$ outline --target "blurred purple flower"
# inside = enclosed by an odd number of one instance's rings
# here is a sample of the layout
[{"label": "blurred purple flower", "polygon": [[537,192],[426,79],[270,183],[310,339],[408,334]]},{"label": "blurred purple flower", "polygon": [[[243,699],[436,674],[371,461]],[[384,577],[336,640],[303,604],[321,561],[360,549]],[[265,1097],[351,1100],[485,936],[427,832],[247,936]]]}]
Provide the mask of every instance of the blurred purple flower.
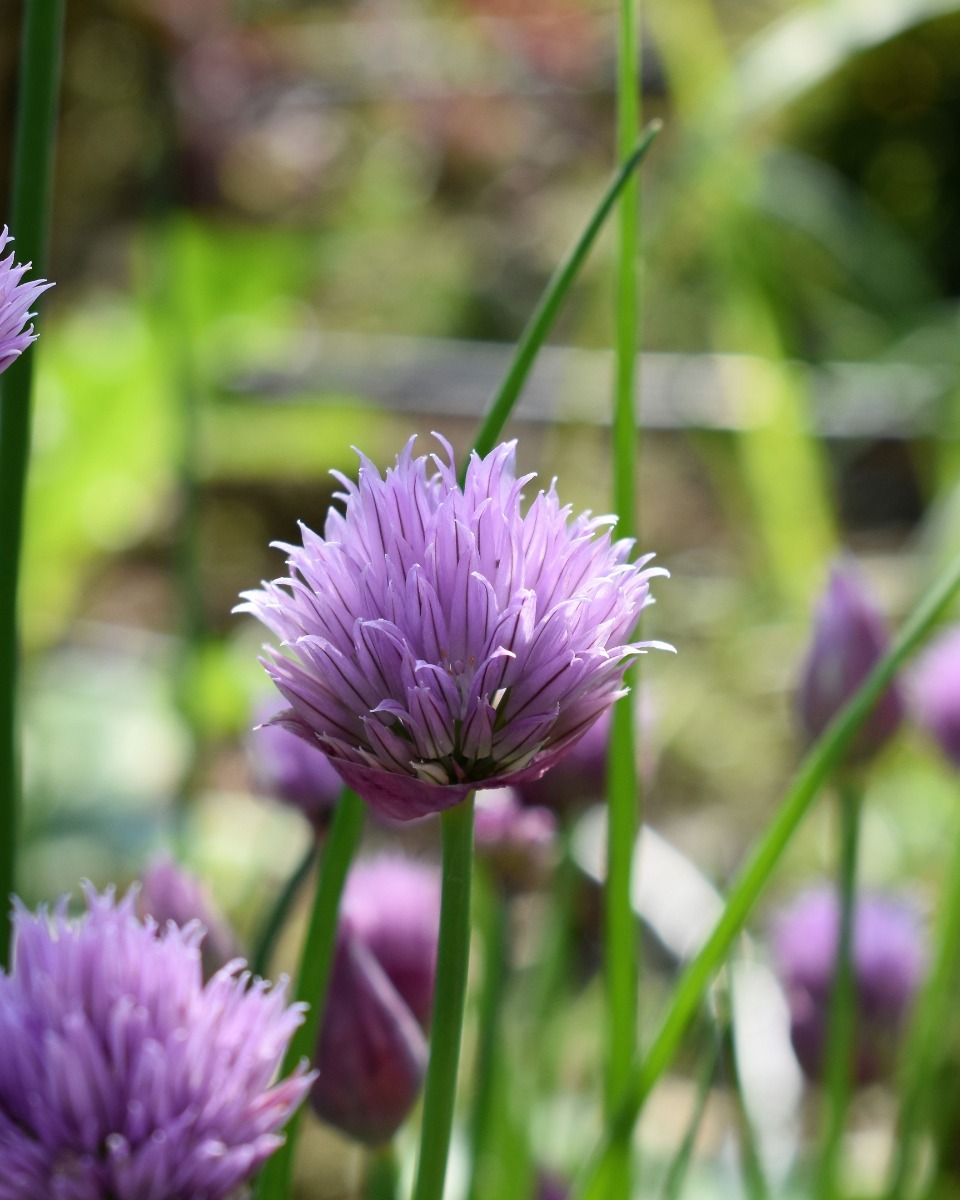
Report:
[{"label": "blurred purple flower", "polygon": [[255,719],[256,726],[249,735],[248,745],[257,784],[265,793],[299,809],[310,822],[318,834],[325,832],[343,789],[343,781],[315,741],[310,743],[281,725],[270,723],[279,710],[276,703],[260,706]]},{"label": "blurred purple flower", "polygon": [[[883,1077],[893,1066],[899,1037],[925,973],[927,957],[924,933],[915,907],[901,898],[875,895],[858,897],[854,911],[853,966],[856,993],[854,1077],[862,1085]],[[829,1023],[829,1013],[835,972],[840,913],[837,895],[832,889],[820,889],[801,896],[776,920],[773,931],[774,953],[790,1006],[792,1043],[804,1073],[814,1081],[822,1078]]]},{"label": "blurred purple flower", "polygon": [[519,803],[516,791],[505,788],[482,792],[476,807],[474,836],[477,856],[485,862],[494,876],[506,890],[514,892],[536,888],[548,872],[556,856],[557,822],[553,812],[544,807],[525,807]]},{"label": "blurred purple flower", "polygon": [[[33,264],[16,264],[12,250],[6,258],[0,259],[0,372],[6,370],[36,338],[33,326],[26,323],[33,314],[29,309],[41,293],[54,285],[44,280],[23,282],[23,277]],[[0,235],[0,254],[13,240],[5,225]]]},{"label": "blurred purple flower", "polygon": [[409,819],[452,806],[477,787],[492,787],[540,775],[573,745],[622,693],[623,673],[630,658],[656,643],[629,642],[641,610],[650,602],[649,579],[663,571],[628,561],[630,541],[611,542],[611,518],[571,517],[550,487],[521,516],[521,490],[534,476],[515,478],[513,442],[501,445],[484,458],[471,457],[463,490],[458,486],[452,449],[440,438],[450,461],[435,456],[414,458],[412,438],[385,477],[362,455],[358,485],[343,477],[345,512],[329,511],[323,538],[303,527],[303,547],[286,546],[291,575],[245,594],[240,610],[251,612],[272,630],[291,657],[274,650],[262,661],[292,708],[275,720],[324,750],[347,784],[388,818]]},{"label": "blurred purple flower", "polygon": [[912,693],[919,722],[933,737],[954,766],[960,768],[960,626],[954,626],[946,630],[931,643],[918,662],[914,671]]},{"label": "blurred purple flower", "polygon": [[[852,560],[842,559],[834,564],[827,588],[820,600],[815,614],[813,638],[802,671],[797,700],[799,717],[809,740],[813,741],[822,733],[856,692],[888,648],[890,639],[886,626]],[[863,760],[876,754],[898,729],[904,714],[904,704],[899,687],[895,682],[885,691],[871,714],[862,726],[848,753],[850,760]]]},{"label": "blurred purple flower", "polygon": [[423,1027],[428,1026],[432,1009],[440,913],[440,875],[436,867],[396,854],[384,854],[357,863],[348,875],[341,903],[343,925],[372,953],[403,1000]]},{"label": "blurred purple flower", "polygon": [[270,1086],[301,1015],[299,1006],[286,1007],[283,991],[227,969],[202,985],[198,927],[160,929],[135,917],[133,890],[121,901],[86,888],[87,912],[77,920],[68,919],[64,900],[52,916],[16,905],[12,970],[0,982],[0,1200],[227,1200],[283,1141],[278,1131],[307,1093],[313,1077],[300,1073]]},{"label": "blurred purple flower", "polygon": [[425,1036],[412,1013],[372,953],[350,931],[340,931],[315,1061],[319,1073],[311,1091],[311,1104],[320,1117],[352,1137],[372,1146],[392,1138],[415,1104],[425,1076],[428,1054]]},{"label": "blurred purple flower", "polygon": [[538,1170],[536,1175],[535,1192],[535,1200],[568,1200],[571,1194],[570,1186],[556,1174],[542,1170]]},{"label": "blurred purple flower", "polygon": [[135,902],[135,911],[142,920],[149,917],[162,929],[171,921],[182,930],[198,920],[206,931],[200,947],[204,979],[209,979],[220,969],[241,956],[239,944],[223,914],[216,908],[200,880],[180,866],[169,855],[156,858],[148,867]]}]

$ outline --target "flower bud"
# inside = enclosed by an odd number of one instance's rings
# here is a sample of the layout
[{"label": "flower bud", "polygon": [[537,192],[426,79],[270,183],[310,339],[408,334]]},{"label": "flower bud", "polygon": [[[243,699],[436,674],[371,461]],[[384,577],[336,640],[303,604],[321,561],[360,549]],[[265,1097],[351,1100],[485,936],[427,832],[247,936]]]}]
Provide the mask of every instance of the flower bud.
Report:
[{"label": "flower bud", "polygon": [[347,879],[341,904],[342,923],[374,956],[401,997],[424,1029],[429,1023],[432,1009],[439,928],[440,898],[440,877],[435,867],[395,854],[384,854],[355,864]]},{"label": "flower bud", "polygon": [[535,889],[548,873],[556,857],[556,818],[549,809],[541,807],[523,807],[513,789],[496,789],[478,795],[475,818],[475,844],[477,856],[486,863],[492,874],[507,892],[516,892]]},{"label": "flower bud", "polygon": [[228,922],[212,901],[201,881],[181,867],[170,856],[161,856],[154,860],[143,875],[142,885],[135,902],[136,911],[141,920],[150,916],[162,930],[170,921],[181,929],[198,921],[206,931],[201,946],[201,956],[204,979],[209,979],[226,964],[242,956],[238,942]]},{"label": "flower bud", "polygon": [[428,1054],[425,1037],[417,1021],[369,949],[347,931],[339,937],[316,1054],[317,1079],[311,1091],[311,1103],[320,1117],[352,1137],[368,1145],[377,1145],[391,1139],[416,1103],[425,1075]]},{"label": "flower bud", "polygon": [[[854,907],[852,957],[855,995],[853,1077],[859,1085],[873,1082],[891,1073],[897,1048],[913,1001],[923,979],[926,965],[926,942],[916,909],[905,899],[875,895],[858,897]],[[835,891],[822,888],[800,897],[775,923],[773,939],[778,972],[786,989],[791,1019],[791,1040],[806,1077],[816,1082],[823,1078],[839,936],[840,906]]]},{"label": "flower bud", "polygon": [[954,626],[933,641],[921,658],[914,672],[913,683],[914,700],[919,722],[934,738],[953,765],[960,768],[960,626]]},{"label": "flower bud", "polygon": [[262,706],[258,712],[258,724],[249,734],[248,745],[257,784],[266,794],[300,810],[311,823],[318,834],[325,832],[344,786],[342,780],[318,745],[310,743],[279,724],[270,723],[280,710],[275,704]]},{"label": "flower bud", "polygon": [[[809,740],[815,741],[858,690],[889,646],[889,636],[883,619],[873,603],[859,574],[849,559],[834,564],[827,589],[815,610],[813,639],[802,671],[797,700],[799,718]],[[863,760],[874,756],[896,732],[903,718],[904,706],[899,687],[894,682],[883,694],[870,715],[861,727],[848,752],[850,760]]]}]

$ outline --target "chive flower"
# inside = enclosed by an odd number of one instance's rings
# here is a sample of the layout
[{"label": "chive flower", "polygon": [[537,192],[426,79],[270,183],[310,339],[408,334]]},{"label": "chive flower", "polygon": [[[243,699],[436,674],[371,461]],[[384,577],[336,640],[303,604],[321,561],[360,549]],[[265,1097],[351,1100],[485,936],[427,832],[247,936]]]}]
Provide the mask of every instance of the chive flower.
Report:
[{"label": "chive flower", "polygon": [[228,1200],[282,1142],[279,1131],[313,1082],[302,1070],[278,1083],[272,1082],[291,1036],[302,1018],[301,1006],[286,1006],[283,989],[248,977],[237,959],[203,985],[200,954],[201,926],[158,925],[135,917],[135,889],[118,901],[111,890],[100,894],[86,887],[86,912],[77,919],[68,918],[65,899],[52,912],[30,913],[16,901],[12,969],[0,981],[0,1200]]},{"label": "chive flower", "polygon": [[343,782],[325,755],[281,725],[271,724],[271,718],[284,706],[275,703],[261,707],[257,714],[257,724],[248,735],[247,744],[257,785],[264,793],[301,812],[311,824],[317,837],[325,834],[343,790]]},{"label": "chive flower", "polygon": [[239,943],[226,918],[215,905],[201,880],[181,866],[169,855],[160,855],[151,862],[143,874],[141,886],[135,901],[135,913],[142,919],[150,918],[160,929],[171,921],[182,929],[199,921],[205,932],[200,948],[203,977],[208,979],[224,966],[241,956]]},{"label": "chive flower", "polygon": [[[22,281],[32,264],[16,264],[13,251],[0,260],[0,373],[6,370],[36,338],[32,324],[27,325],[28,320],[35,314],[29,310],[39,295],[54,285],[44,280]],[[13,240],[5,225],[0,235],[0,254]]]},{"label": "chive flower", "polygon": [[[813,636],[802,671],[797,698],[798,718],[810,742],[820,736],[864,682],[889,647],[890,637],[886,624],[858,570],[850,559],[842,559],[834,564],[826,590],[818,603],[814,618]],[[849,751],[850,761],[865,761],[875,756],[896,733],[903,719],[905,707],[899,684],[895,681],[887,688],[860,729]]]},{"label": "chive flower", "polygon": [[[889,1074],[914,1001],[926,971],[927,954],[925,934],[916,907],[906,899],[891,895],[868,894],[857,897],[854,905],[852,960],[855,998],[853,1060],[854,1080],[863,1086]],[[802,895],[775,920],[772,944],[778,972],[786,991],[790,1014],[792,1044],[806,1078],[816,1081],[823,1079],[839,936],[840,906],[836,891],[822,887]]]},{"label": "chive flower", "polygon": [[944,630],[927,648],[917,663],[912,676],[912,689],[914,706],[919,723],[935,740],[954,767],[960,768],[960,626],[951,626]]},{"label": "chive flower", "polygon": [[346,783],[385,817],[408,820],[458,804],[472,789],[501,786],[540,776],[570,749],[623,692],[623,674],[632,657],[659,643],[632,641],[639,614],[650,603],[649,580],[664,571],[629,561],[630,540],[611,540],[612,517],[572,516],[551,486],[521,512],[522,490],[535,476],[515,477],[515,442],[500,445],[484,458],[472,454],[461,489],[450,445],[438,438],[447,455],[414,456],[412,438],[384,477],[362,454],[357,484],[339,474],[344,510],[330,509],[322,537],[302,526],[303,545],[286,545],[290,575],[243,595],[241,609],[259,618],[281,642],[262,662],[291,707],[274,720],[323,750]]}]

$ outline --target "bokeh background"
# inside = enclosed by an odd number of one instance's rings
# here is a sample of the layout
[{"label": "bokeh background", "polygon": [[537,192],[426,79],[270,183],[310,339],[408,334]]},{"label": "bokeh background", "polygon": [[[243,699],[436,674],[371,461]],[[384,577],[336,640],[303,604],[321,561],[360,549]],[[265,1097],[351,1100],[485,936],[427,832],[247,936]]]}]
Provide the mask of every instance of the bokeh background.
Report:
[{"label": "bokeh background", "polygon": [[[353,446],[386,463],[411,433],[444,432],[462,453],[550,272],[597,202],[613,165],[615,10],[592,0],[363,0],[351,4],[230,0],[70,0],[49,295],[44,297],[24,597],[27,812],[20,889],[30,904],[74,888],[79,878],[132,880],[157,846],[172,847],[205,878],[241,933],[250,932],[308,841],[306,823],[256,794],[245,744],[254,705],[269,689],[256,661],[261,632],[231,610],[240,591],[282,571],[270,541],[295,539],[297,519],[318,528],[334,490],[328,469],[355,470]],[[784,788],[802,748],[791,705],[812,606],[837,547],[852,548],[889,619],[896,622],[958,543],[960,396],[960,5],[942,0],[794,4],[772,0],[646,0],[643,6],[644,112],[666,126],[643,169],[644,293],[640,468],[641,544],[670,569],[646,628],[681,651],[644,662],[649,752],[658,764],[645,791],[645,819],[721,888]],[[613,245],[603,241],[578,282],[514,420],[521,466],[551,478],[575,508],[608,509]],[[904,887],[929,909],[938,893],[958,786],[922,734],[908,728],[870,778],[861,874],[869,885]],[[769,906],[832,869],[833,819],[825,804],[806,825],[777,878]],[[18,47],[17,5],[0,11],[0,194],[6,194]],[[598,1060],[590,1033],[574,1038],[557,1093],[574,1107]],[[572,1029],[596,1000],[589,983],[569,1009]],[[555,1119],[552,1136],[561,1144],[577,1123]],[[582,901],[589,962],[590,899]]]}]

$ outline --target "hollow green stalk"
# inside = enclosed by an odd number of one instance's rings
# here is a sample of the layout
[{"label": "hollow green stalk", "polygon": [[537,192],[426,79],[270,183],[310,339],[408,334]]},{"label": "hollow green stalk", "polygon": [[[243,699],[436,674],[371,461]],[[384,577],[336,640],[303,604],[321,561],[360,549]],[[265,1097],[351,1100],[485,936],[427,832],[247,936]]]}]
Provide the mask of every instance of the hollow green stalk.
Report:
[{"label": "hollow green stalk", "polygon": [[482,457],[494,447],[531,371],[537,354],[548,336],[563,303],[607,218],[645,156],[661,127],[661,122],[650,123],[612,180],[595,211],[572,247],[553,274],[518,342],[510,368],[492,400],[474,443],[475,451]]},{"label": "hollow green stalk", "polygon": [[[16,855],[21,797],[18,714],[19,664],[18,599],[24,512],[30,445],[34,351],[28,350],[5,372],[0,387],[0,968],[9,963],[10,916],[8,898],[16,887]],[[45,273],[49,236],[55,138],[62,55],[64,0],[30,0],[24,5],[10,219],[12,233],[16,236],[18,261],[32,261],[34,276]]]},{"label": "hollow green stalk", "polygon": [[400,1172],[395,1145],[391,1142],[371,1152],[367,1160],[363,1194],[363,1200],[398,1200],[399,1194]]},{"label": "hollow green stalk", "polygon": [[467,1200],[480,1200],[483,1195],[484,1159],[489,1143],[497,1064],[498,1037],[509,968],[508,911],[507,899],[496,882],[486,879],[483,890],[485,902],[480,924],[483,954],[483,972],[479,1003],[478,1035],[476,1056],[474,1101],[471,1119],[471,1177]]},{"label": "hollow green stalk", "polygon": [[[628,693],[616,706],[613,716],[607,795],[608,824],[606,881],[604,890],[605,1032],[604,1096],[606,1120],[611,1121],[624,1096],[637,1051],[639,952],[638,928],[632,904],[632,880],[634,852],[641,815],[635,744],[635,699],[639,673],[635,666],[627,674]],[[615,319],[615,376],[613,418],[613,498],[618,520],[618,537],[635,538],[637,517],[636,466],[638,433],[636,415],[640,305],[639,274],[639,181],[632,175],[625,186],[619,205]],[[621,162],[627,160],[638,136],[640,121],[640,53],[636,0],[619,0],[617,92],[617,153]],[[612,1190],[617,1196],[631,1193],[631,1158],[628,1140],[616,1148],[618,1165]]]},{"label": "hollow green stalk", "polygon": [[903,1055],[903,1078],[901,1088],[901,1104],[896,1137],[896,1151],[886,1200],[900,1200],[910,1195],[922,1152],[921,1131],[926,1128],[934,1095],[934,1075],[938,1062],[938,1049],[943,1046],[944,1031],[949,1025],[960,975],[960,819],[958,819],[951,862],[944,879],[945,895],[937,924],[931,970],[918,1002]]},{"label": "hollow green stalk", "polygon": [[839,1160],[851,1093],[855,1023],[855,982],[853,962],[853,949],[857,862],[860,827],[861,798],[858,786],[848,774],[841,776],[839,790],[840,852],[838,887],[840,914],[834,981],[830,999],[825,1069],[826,1101],[826,1126],[819,1167],[818,1194],[822,1200],[830,1200],[836,1195]]},{"label": "hollow green stalk", "polygon": [[281,890],[266,917],[257,937],[251,959],[251,967],[255,975],[266,978],[275,944],[285,923],[293,904],[305,883],[313,866],[317,851],[317,842],[312,838],[305,852]]},{"label": "hollow green stalk", "polygon": [[[291,1041],[280,1072],[285,1075],[295,1069],[302,1059],[312,1060],[325,1001],[335,945],[339,902],[346,876],[361,838],[366,807],[355,793],[346,790],[335,811],[321,864],[308,931],[302,947],[295,999],[309,1005],[306,1017]],[[302,1112],[301,1108],[292,1117],[286,1129],[286,1142],[265,1165],[258,1178],[256,1194],[257,1200],[288,1200],[292,1193],[293,1165]]]},{"label": "hollow green stalk", "polygon": [[442,814],[442,896],[435,993],[430,1042],[430,1055],[425,1090],[418,1165],[413,1200],[442,1200],[452,1129],[469,957],[474,801],[472,796]]},{"label": "hollow green stalk", "polygon": [[960,557],[932,585],[900,629],[892,645],[859,690],[806,755],[787,794],[755,846],[729,892],[725,908],[707,941],[682,975],[665,1018],[644,1059],[632,1071],[627,1093],[603,1142],[586,1167],[576,1195],[590,1200],[605,1195],[616,1139],[628,1136],[655,1084],[671,1062],[709,984],[747,920],[755,904],[817,794],[840,765],[854,737],[895,674],[926,637],[960,590]]}]

